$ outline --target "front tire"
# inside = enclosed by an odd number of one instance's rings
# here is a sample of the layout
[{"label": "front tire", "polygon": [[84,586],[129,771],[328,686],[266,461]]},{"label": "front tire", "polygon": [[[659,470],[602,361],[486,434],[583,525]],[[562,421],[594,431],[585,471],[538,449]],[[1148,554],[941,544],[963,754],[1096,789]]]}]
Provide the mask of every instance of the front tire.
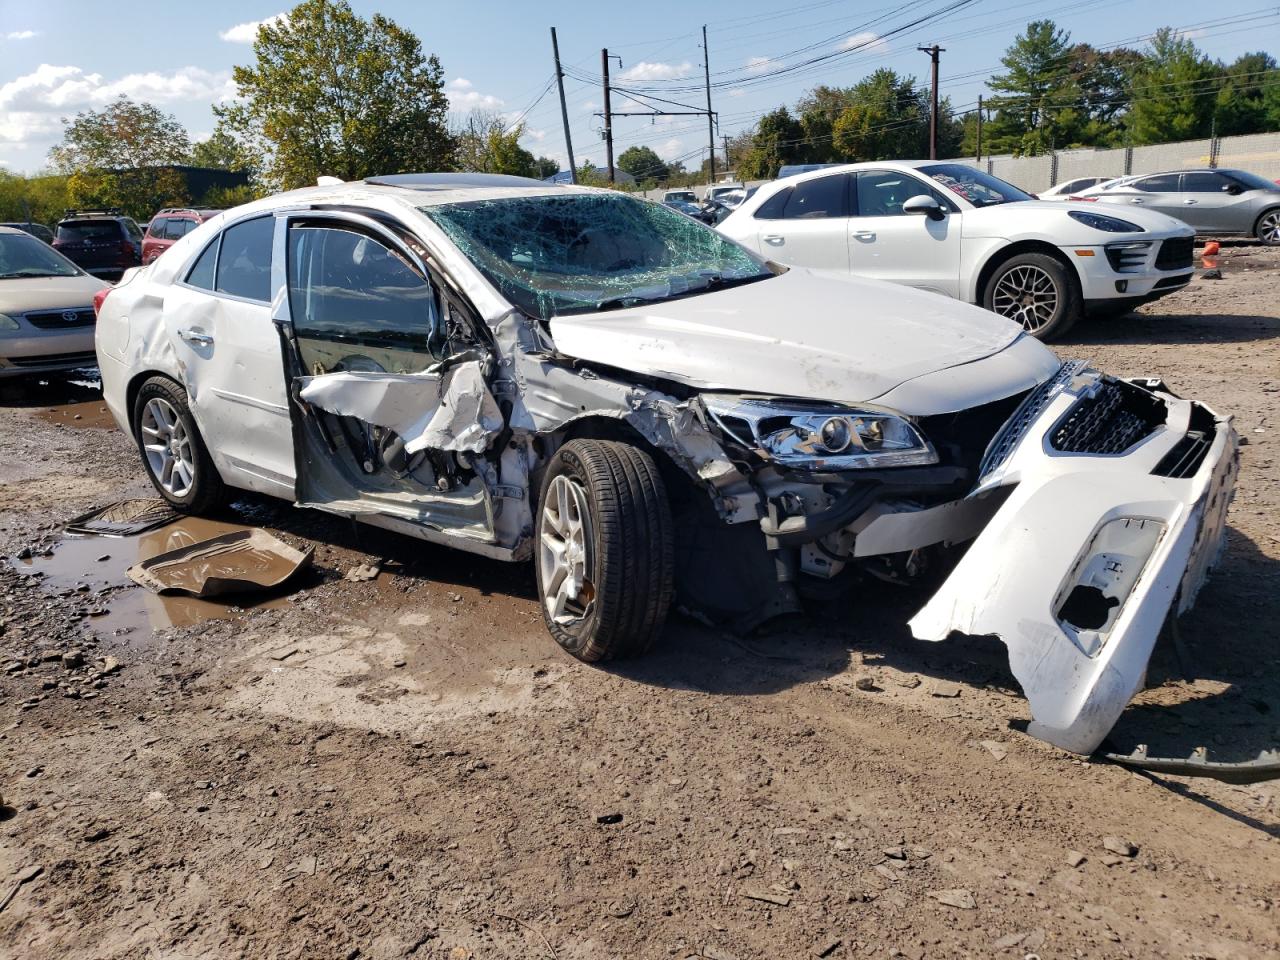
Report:
[{"label": "front tire", "polygon": [[1035,252],[1017,255],[1000,264],[988,279],[983,295],[983,304],[985,308],[1020,324],[1026,332],[1042,340],[1049,340],[1064,335],[1082,316],[1082,299],[1076,280],[1069,272],[1069,268],[1053,257]]},{"label": "front tire", "polygon": [[1255,227],[1255,237],[1263,244],[1269,246],[1280,245],[1280,208],[1275,208],[1264,212],[1260,217]]},{"label": "front tire", "polygon": [[211,458],[191,412],[185,391],[171,379],[156,376],[143,383],[134,402],[133,419],[134,433],[147,474],[160,495],[176,509],[185,513],[200,515],[210,512],[224,500],[226,488]]},{"label": "front tire", "polygon": [[558,450],[544,475],[538,509],[535,560],[539,596],[546,626],[555,640],[568,652],[582,661],[593,662],[645,654],[663,626],[671,599],[674,529],[666,490],[656,465],[648,453],[626,443],[585,439],[570,441]]}]

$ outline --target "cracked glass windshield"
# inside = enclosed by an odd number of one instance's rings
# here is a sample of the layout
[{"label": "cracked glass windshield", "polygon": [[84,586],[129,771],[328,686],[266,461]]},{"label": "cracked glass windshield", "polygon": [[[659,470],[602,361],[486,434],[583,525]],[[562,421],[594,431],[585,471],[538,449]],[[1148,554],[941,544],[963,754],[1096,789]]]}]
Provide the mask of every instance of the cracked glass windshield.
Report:
[{"label": "cracked glass windshield", "polygon": [[518,197],[431,206],[421,208],[509,301],[532,316],[543,318],[624,307],[676,298],[775,276],[760,259],[709,228],[662,205],[610,192],[548,196]]}]

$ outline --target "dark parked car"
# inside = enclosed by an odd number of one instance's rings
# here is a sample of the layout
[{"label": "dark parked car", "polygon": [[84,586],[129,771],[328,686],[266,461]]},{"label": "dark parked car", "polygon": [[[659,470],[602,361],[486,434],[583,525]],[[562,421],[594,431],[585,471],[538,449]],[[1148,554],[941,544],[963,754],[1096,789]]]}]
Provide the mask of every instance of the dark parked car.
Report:
[{"label": "dark parked car", "polygon": [[142,264],[150,264],[175,242],[202,223],[224,211],[217,209],[165,208],[156,213],[147,227],[142,245]]},{"label": "dark parked car", "polygon": [[41,223],[23,222],[8,222],[4,223],[0,223],[0,227],[7,227],[23,231],[47,243],[52,244],[53,240],[53,233],[48,227]]},{"label": "dark parked car", "polygon": [[116,210],[94,211],[76,211],[72,210],[58,223],[53,243],[54,247],[89,274],[111,280],[118,280],[125,270],[141,265],[143,234],[135,221]]}]

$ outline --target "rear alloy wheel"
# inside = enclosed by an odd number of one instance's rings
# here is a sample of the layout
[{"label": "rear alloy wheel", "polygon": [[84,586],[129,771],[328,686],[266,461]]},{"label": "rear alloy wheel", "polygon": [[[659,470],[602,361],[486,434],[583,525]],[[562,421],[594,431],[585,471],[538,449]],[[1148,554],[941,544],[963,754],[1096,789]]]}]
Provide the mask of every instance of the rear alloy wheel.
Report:
[{"label": "rear alloy wheel", "polygon": [[987,283],[983,301],[985,308],[1020,324],[1027,333],[1045,341],[1061,335],[1076,322],[1081,312],[1080,296],[1074,280],[1059,261],[1047,255],[1030,253],[1015,256],[998,266]]},{"label": "rear alloy wheel", "polygon": [[164,499],[183,512],[198,514],[210,511],[222,501],[225,488],[194,421],[183,388],[167,378],[154,376],[141,386],[134,404],[134,430],[144,465],[153,484]]},{"label": "rear alloy wheel", "polygon": [[1280,245],[1280,207],[1266,212],[1260,217],[1255,230],[1256,238],[1265,245]]},{"label": "rear alloy wheel", "polygon": [[544,476],[538,510],[535,561],[539,596],[547,629],[566,651],[587,663],[646,653],[663,626],[671,599],[674,529],[665,487],[656,465],[646,452],[625,443],[594,440],[573,440],[557,451]]}]

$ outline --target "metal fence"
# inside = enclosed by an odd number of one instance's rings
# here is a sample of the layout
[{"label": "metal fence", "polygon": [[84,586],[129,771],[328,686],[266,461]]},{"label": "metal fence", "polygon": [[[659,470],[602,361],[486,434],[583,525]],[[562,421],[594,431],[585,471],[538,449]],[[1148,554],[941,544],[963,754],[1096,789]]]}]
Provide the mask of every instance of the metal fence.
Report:
[{"label": "metal fence", "polygon": [[[1128,148],[1065,150],[1033,157],[1017,157],[1006,155],[984,157],[979,161],[972,158],[957,158],[951,161],[977,167],[1033,193],[1043,191],[1056,184],[1082,177],[1114,177],[1206,166],[1244,169],[1269,179],[1280,179],[1280,132],[1206,139]],[[661,199],[668,187],[643,192],[648,198]],[[708,187],[690,187],[701,199]],[[747,186],[757,186],[769,181],[749,181]]]}]

